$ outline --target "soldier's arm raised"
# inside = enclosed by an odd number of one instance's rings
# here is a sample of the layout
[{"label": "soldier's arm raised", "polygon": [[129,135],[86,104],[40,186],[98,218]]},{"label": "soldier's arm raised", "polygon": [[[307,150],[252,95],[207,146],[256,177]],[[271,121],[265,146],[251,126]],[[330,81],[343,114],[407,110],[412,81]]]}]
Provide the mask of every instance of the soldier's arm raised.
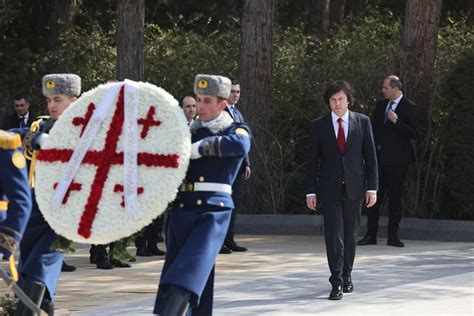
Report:
[{"label": "soldier's arm raised", "polygon": [[199,153],[199,157],[195,154],[191,157],[195,159],[205,156],[228,157],[235,157],[246,156],[250,150],[251,142],[251,133],[249,128],[245,125],[241,124],[229,130],[228,134],[207,137],[192,145],[192,152]]}]

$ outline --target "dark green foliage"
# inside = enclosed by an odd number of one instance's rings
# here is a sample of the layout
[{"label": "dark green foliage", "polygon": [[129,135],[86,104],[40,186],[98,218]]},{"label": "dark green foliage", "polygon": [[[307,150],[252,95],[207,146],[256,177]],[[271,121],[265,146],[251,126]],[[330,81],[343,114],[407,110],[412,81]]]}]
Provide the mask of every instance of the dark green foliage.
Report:
[{"label": "dark green foliage", "polygon": [[474,219],[474,180],[474,166],[473,162],[474,144],[474,112],[472,109],[474,102],[474,49],[471,48],[464,53],[454,69],[451,70],[445,80],[443,94],[449,102],[447,111],[448,113],[444,129],[443,142],[447,158],[445,176],[446,174],[445,184],[446,196],[443,205],[443,209],[450,210],[449,214],[451,218],[466,219]]},{"label": "dark green foliage", "polygon": [[15,312],[17,303],[18,303],[18,300],[13,293],[4,293],[0,298],[0,316],[13,316]]},{"label": "dark green foliage", "polygon": [[[290,19],[291,9],[303,10],[304,1],[282,1],[279,8],[289,12],[277,12],[277,18],[280,23],[275,30],[273,56],[272,112],[258,114],[270,116],[270,128],[264,132],[270,141],[268,148],[258,153],[265,162],[265,167],[257,181],[264,184],[256,194],[258,201],[256,209],[247,210],[253,213],[306,213],[304,192],[306,145],[310,121],[329,111],[322,98],[326,84],[337,79],[346,80],[354,86],[356,101],[351,109],[370,115],[376,99],[381,97],[381,82],[386,75],[395,73],[402,25],[401,9],[393,7],[391,12],[383,6],[375,8],[369,7],[359,14],[347,16],[342,26],[333,25],[329,39],[323,42],[305,24],[303,19]],[[13,95],[22,92],[32,95],[32,107],[45,114],[45,100],[41,93],[41,78],[46,72],[61,71],[75,72],[82,77],[84,92],[115,77],[116,50],[115,45],[115,2],[110,0],[102,1],[83,0],[74,28],[62,35],[62,43],[57,51],[46,51],[45,46],[33,44],[45,42],[45,23],[40,21],[26,25],[18,24],[17,19],[29,20],[33,12],[21,9],[27,3],[44,10],[40,2],[30,0],[17,3],[10,1],[0,9],[0,105],[12,104]],[[430,203],[431,211],[412,208],[414,195],[411,190],[420,186],[421,179],[409,179],[404,203],[412,216],[452,218],[472,218],[472,187],[467,186],[473,175],[470,167],[472,130],[469,124],[473,119],[468,107],[472,104],[472,77],[468,76],[473,67],[465,58],[458,64],[461,53],[474,45],[472,27],[464,17],[446,17],[439,31],[433,115],[432,150],[436,168],[432,170],[439,182],[426,199]],[[240,55],[239,1],[232,0],[200,4],[201,9],[192,11],[193,1],[147,1],[145,40],[145,77],[147,81],[162,87],[178,99],[185,94],[192,94],[194,77],[198,73],[215,73],[230,76],[237,75]],[[239,10],[224,11],[226,5]],[[452,124],[465,118],[464,123]],[[44,25],[37,29],[31,25]]]},{"label": "dark green foliage", "polygon": [[176,28],[164,30],[155,25],[148,25],[145,34],[145,76],[148,81],[164,88],[178,99],[185,94],[193,94],[194,76],[199,73],[214,73],[232,77],[236,74],[239,50],[239,38],[238,31],[214,32],[205,36],[193,31],[184,32]]}]

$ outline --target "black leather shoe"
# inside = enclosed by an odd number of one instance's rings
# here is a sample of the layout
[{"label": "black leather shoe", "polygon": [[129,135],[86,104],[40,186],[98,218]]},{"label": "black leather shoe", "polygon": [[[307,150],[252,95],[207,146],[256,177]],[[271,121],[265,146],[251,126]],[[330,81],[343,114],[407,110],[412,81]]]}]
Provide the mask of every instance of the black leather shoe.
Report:
[{"label": "black leather shoe", "polygon": [[348,280],[344,280],[343,285],[343,293],[349,293],[353,292],[354,287],[352,282],[351,278],[346,279]]},{"label": "black leather shoe", "polygon": [[137,248],[136,252],[136,256],[150,257],[154,255],[145,248]]},{"label": "black leather shoe", "polygon": [[402,242],[398,239],[390,239],[388,240],[387,241],[387,245],[397,247],[403,247],[405,246],[403,242]]},{"label": "black leather shoe", "polygon": [[373,245],[377,244],[377,238],[371,235],[365,235],[363,239],[359,240],[357,243],[357,245],[361,246],[368,245]]},{"label": "black leather shoe", "polygon": [[114,266],[109,260],[108,258],[104,258],[106,259],[98,260],[97,259],[96,265],[97,269],[101,269],[108,270],[113,268]]},{"label": "black leather shoe", "polygon": [[158,256],[162,256],[166,254],[166,252],[161,250],[157,247],[150,247],[148,248],[148,252],[149,252],[153,255]]},{"label": "black leather shoe", "polygon": [[62,272],[72,272],[76,270],[76,267],[71,265],[69,265],[65,262],[63,260],[63,263],[61,269]]},{"label": "black leather shoe", "polygon": [[231,244],[233,245],[228,245],[224,246],[226,247],[231,250],[233,251],[231,252],[246,252],[248,249],[245,247],[240,246],[236,244]]},{"label": "black leather shoe", "polygon": [[228,248],[228,247],[224,245],[221,249],[219,253],[222,254],[231,254],[232,252],[232,250]]},{"label": "black leather shoe", "polygon": [[160,234],[158,234],[158,237],[157,242],[164,242],[164,239],[162,235]]},{"label": "black leather shoe", "polygon": [[331,300],[341,300],[343,298],[343,294],[342,287],[340,286],[333,286],[332,290],[329,295],[328,299]]}]

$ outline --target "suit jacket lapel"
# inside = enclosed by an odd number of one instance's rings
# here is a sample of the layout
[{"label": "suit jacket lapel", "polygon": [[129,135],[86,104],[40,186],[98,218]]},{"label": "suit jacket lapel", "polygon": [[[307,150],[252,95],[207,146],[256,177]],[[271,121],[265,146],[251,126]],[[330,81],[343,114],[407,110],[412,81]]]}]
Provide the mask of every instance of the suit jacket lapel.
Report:
[{"label": "suit jacket lapel", "polygon": [[339,151],[339,146],[336,134],[335,135],[334,125],[332,121],[331,111],[325,118],[325,123],[327,127],[326,130],[328,131],[329,135],[329,137],[332,137],[334,146],[335,146],[338,151]]},{"label": "suit jacket lapel", "polygon": [[396,110],[395,108],[395,113],[398,114],[400,113],[401,110],[402,112],[405,105],[405,96],[403,96],[398,104]]},{"label": "suit jacket lapel", "polygon": [[234,114],[229,105],[227,105],[225,110],[229,113],[232,118],[235,122]]},{"label": "suit jacket lapel", "polygon": [[351,144],[353,143],[352,139],[354,138],[358,127],[357,126],[358,122],[355,117],[355,115],[351,112],[349,110],[349,123],[348,134],[346,142],[346,147],[345,151],[347,152],[350,148]]}]

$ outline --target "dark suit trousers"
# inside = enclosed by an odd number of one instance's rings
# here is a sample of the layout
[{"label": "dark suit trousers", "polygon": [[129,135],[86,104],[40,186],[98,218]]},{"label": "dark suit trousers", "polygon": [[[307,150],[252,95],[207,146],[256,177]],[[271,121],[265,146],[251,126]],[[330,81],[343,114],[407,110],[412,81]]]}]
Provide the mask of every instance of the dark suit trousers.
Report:
[{"label": "dark suit trousers", "polygon": [[361,200],[350,200],[347,196],[345,185],[343,187],[340,201],[328,202],[324,201],[322,205],[324,220],[325,239],[328,262],[331,274],[329,281],[334,286],[343,286],[343,280],[351,276],[355,256],[357,239],[360,222],[360,218]]},{"label": "dark suit trousers", "polygon": [[376,237],[378,230],[378,225],[380,214],[380,209],[385,195],[388,194],[389,210],[388,239],[398,239],[398,233],[399,225],[402,216],[401,207],[401,199],[403,186],[408,170],[408,165],[384,165],[386,166],[379,165],[379,187],[377,203],[372,208],[368,209],[368,229],[367,234]]},{"label": "dark suit trousers", "polygon": [[233,192],[232,195],[234,203],[234,208],[232,211],[231,218],[228,230],[225,238],[224,245],[227,246],[231,246],[236,244],[235,239],[234,241],[235,233],[235,223],[238,205],[237,204],[238,199],[239,201],[241,191],[240,191],[243,180],[242,179],[241,173],[239,173],[232,187]]},{"label": "dark suit trousers", "polygon": [[107,251],[107,245],[91,245],[90,252],[90,256],[96,259],[96,262],[102,262],[106,260],[107,260],[108,256]]}]

